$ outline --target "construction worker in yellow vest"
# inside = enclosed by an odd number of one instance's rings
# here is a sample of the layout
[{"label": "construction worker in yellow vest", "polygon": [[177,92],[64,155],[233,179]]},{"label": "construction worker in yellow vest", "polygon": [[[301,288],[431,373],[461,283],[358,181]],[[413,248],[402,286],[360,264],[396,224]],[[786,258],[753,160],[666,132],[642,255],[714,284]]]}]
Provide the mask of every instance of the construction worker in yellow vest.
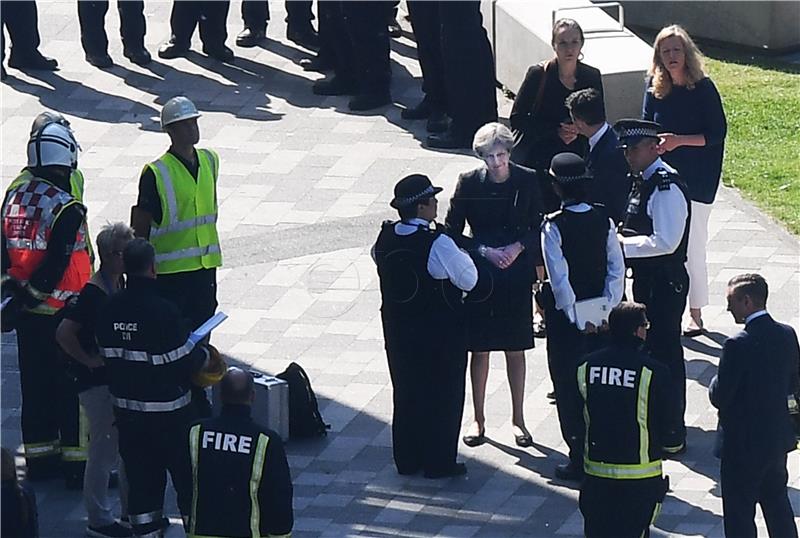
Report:
[{"label": "construction worker in yellow vest", "polygon": [[[149,239],[156,250],[157,284],[161,295],[176,304],[192,329],[196,328],[213,315],[217,307],[216,290],[216,268],[222,266],[222,256],[216,227],[218,208],[216,189],[220,159],[214,150],[196,148],[199,138],[198,118],[200,114],[192,101],[180,95],[167,101],[161,112],[161,127],[170,137],[171,145],[164,155],[145,166],[140,178],[137,204],[132,211],[131,224],[137,236]],[[199,412],[210,416],[210,407],[199,401]]]},{"label": "construction worker in yellow vest", "polygon": [[2,269],[3,296],[9,299],[3,310],[4,330],[9,330],[8,321],[16,328],[23,404],[22,413],[22,433],[29,480],[53,479],[63,471],[69,488],[81,488],[86,442],[80,422],[77,395],[68,380],[55,338],[55,330],[60,319],[57,314],[70,298],[77,296],[91,274],[86,224],[86,208],[72,193],[79,146],[67,121],[57,121],[45,113],[36,118],[28,145],[28,163],[22,174],[7,188],[2,207]]}]

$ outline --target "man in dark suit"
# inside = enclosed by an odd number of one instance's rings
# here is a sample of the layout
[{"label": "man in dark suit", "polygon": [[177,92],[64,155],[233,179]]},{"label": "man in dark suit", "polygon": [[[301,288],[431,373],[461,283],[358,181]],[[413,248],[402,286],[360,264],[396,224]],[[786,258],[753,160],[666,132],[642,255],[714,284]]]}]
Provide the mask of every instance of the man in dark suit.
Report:
[{"label": "man in dark suit", "polygon": [[731,279],[728,284],[727,296],[728,308],[737,323],[744,323],[744,330],[725,341],[718,372],[710,387],[710,401],[718,408],[723,437],[721,456],[721,479],[725,535],[729,537],[756,537],[755,514],[756,503],[760,504],[771,537],[794,538],[798,536],[791,505],[787,493],[787,453],[796,447],[796,439],[787,403],[787,396],[797,392],[800,348],[796,334],[790,326],[776,322],[766,311],[768,287],[763,277],[757,274],[742,274]]},{"label": "man in dark suit", "polygon": [[589,142],[589,151],[586,161],[593,178],[588,191],[589,202],[603,204],[611,217],[617,223],[622,222],[631,188],[631,181],[628,176],[629,168],[622,149],[618,147],[618,138],[607,122],[602,93],[593,88],[587,88],[570,94],[566,100],[566,104],[578,133],[586,137]]}]

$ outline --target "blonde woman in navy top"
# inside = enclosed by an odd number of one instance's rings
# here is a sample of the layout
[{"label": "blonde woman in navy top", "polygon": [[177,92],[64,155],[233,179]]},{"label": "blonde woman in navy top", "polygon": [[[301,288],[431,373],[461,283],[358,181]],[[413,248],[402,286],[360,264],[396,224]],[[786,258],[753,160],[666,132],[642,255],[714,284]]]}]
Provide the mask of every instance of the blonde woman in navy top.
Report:
[{"label": "blonde woman in navy top", "polygon": [[704,70],[703,55],[682,26],[672,25],[662,29],[656,37],[652,64],[649,70],[648,88],[645,93],[642,118],[660,123],[664,132],[660,134],[659,148],[663,151],[662,159],[675,168],[687,184],[691,200],[691,218],[686,266],[690,281],[688,300],[691,320],[684,330],[685,336],[698,336],[704,331],[701,308],[708,304],[708,277],[706,263],[706,247],[708,239],[708,221],[720,181],[727,124],[720,96],[714,84]]}]

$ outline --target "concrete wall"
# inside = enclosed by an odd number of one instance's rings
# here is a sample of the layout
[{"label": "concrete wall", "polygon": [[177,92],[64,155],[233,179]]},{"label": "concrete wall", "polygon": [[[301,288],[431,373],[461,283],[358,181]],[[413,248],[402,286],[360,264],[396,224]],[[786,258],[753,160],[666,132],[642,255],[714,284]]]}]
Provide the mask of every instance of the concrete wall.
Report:
[{"label": "concrete wall", "polygon": [[685,1],[653,2],[621,1],[625,9],[626,21],[631,25],[657,30],[670,24],[677,23],[683,25],[692,36],[749,47],[777,51],[800,49],[800,2],[794,1]]},{"label": "concrete wall", "polygon": [[495,52],[497,80],[504,86],[516,94],[528,68],[534,64],[553,57],[554,53],[550,44],[553,12],[567,7],[582,7],[578,10],[557,11],[557,17],[567,16],[576,19],[584,29],[586,40],[583,50],[585,62],[599,69],[603,75],[607,114],[610,121],[625,117],[640,117],[645,73],[651,59],[651,47],[629,31],[621,29],[618,22],[598,8],[594,8],[588,0],[535,1],[523,0],[483,0],[482,7],[484,22]]}]

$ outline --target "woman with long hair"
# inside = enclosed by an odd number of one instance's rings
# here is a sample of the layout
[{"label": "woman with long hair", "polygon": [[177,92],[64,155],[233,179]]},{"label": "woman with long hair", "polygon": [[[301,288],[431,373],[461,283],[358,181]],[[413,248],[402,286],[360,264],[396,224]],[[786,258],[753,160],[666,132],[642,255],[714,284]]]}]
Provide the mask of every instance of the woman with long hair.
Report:
[{"label": "woman with long hair", "polygon": [[648,72],[648,87],[644,97],[642,118],[660,123],[662,130],[659,147],[665,161],[676,169],[687,186],[691,200],[691,215],[686,266],[689,277],[689,292],[688,297],[690,320],[684,331],[684,336],[699,336],[704,330],[701,309],[708,304],[708,278],[706,262],[706,248],[708,240],[708,221],[721,177],[727,123],[720,96],[714,84],[705,71],[702,53],[682,26],[672,25],[662,29],[655,39],[652,64]]}]

